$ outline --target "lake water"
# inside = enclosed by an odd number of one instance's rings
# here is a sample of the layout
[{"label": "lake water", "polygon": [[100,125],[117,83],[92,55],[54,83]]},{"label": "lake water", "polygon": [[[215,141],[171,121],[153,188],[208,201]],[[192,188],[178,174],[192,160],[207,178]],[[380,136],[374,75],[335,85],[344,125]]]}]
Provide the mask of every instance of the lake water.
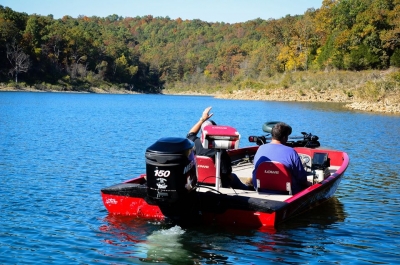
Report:
[{"label": "lake water", "polygon": [[[400,116],[365,113],[346,110],[339,104],[317,103],[292,103],[214,99],[209,97],[154,95],[124,95],[0,92],[0,264],[268,264],[395,264],[400,262],[400,161]],[[102,204],[100,189],[134,177],[145,172],[144,150],[161,137],[185,135],[207,106],[213,106],[214,121],[234,127],[241,133],[241,146],[249,145],[247,138],[251,135],[262,135],[262,124],[267,121],[281,120],[293,126],[293,135],[299,135],[302,130],[319,136],[321,145],[347,151],[350,158],[350,165],[333,199],[310,212],[270,230],[260,230],[226,227],[185,227],[109,215]]]}]

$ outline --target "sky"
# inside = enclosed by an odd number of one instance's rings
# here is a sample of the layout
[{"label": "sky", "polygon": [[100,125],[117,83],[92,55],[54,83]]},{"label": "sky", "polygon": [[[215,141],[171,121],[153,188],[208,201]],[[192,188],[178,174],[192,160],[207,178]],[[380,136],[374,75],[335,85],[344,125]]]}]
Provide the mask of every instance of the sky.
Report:
[{"label": "sky", "polygon": [[239,23],[259,18],[267,20],[271,18],[278,19],[290,15],[302,15],[309,8],[320,9],[323,0],[139,0],[32,0],[0,0],[0,4],[4,7],[8,7],[17,12],[24,12],[29,15],[36,14],[46,16],[52,14],[55,19],[62,18],[65,14],[77,19],[79,15],[105,17],[115,14],[122,17],[131,17],[152,15],[154,17],[168,17],[172,19],[180,18],[184,20],[188,20],[199,19],[203,21],[212,22]]}]

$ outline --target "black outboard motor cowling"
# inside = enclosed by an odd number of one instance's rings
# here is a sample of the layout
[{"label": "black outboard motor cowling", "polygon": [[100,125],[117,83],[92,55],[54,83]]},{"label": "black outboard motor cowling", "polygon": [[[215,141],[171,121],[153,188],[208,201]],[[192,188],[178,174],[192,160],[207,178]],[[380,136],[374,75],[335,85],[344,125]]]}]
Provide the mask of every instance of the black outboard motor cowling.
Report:
[{"label": "black outboard motor cowling", "polygon": [[194,189],[197,183],[197,170],[194,149],[194,143],[186,138],[170,137],[160,139],[148,148],[145,155],[146,159],[147,192],[148,196],[158,201],[165,202],[175,202],[182,198]]}]

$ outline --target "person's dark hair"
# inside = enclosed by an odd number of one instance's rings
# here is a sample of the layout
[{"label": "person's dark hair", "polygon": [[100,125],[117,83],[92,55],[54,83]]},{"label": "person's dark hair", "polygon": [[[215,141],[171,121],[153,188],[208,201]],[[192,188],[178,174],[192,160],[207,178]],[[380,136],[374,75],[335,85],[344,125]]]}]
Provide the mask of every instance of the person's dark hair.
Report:
[{"label": "person's dark hair", "polygon": [[278,141],[282,141],[284,138],[289,136],[292,132],[292,127],[287,124],[282,122],[278,122],[280,123],[275,124],[272,129],[271,132],[272,138],[278,140]]}]

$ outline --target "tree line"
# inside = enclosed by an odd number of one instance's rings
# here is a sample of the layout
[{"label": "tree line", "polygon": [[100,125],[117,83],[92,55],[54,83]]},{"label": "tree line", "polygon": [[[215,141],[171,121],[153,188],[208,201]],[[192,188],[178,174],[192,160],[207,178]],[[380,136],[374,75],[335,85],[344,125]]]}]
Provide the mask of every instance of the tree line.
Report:
[{"label": "tree line", "polygon": [[97,17],[80,16],[76,18],[65,16],[60,19],[54,19],[52,15],[45,16],[34,14],[21,13],[0,5],[0,83],[17,83],[22,81],[29,85],[51,84],[64,90],[89,90],[93,87],[117,86],[122,89],[148,93],[158,93],[177,82],[181,82],[203,86],[221,83],[234,83],[240,80],[255,80],[278,73],[293,71],[344,70],[357,71],[371,69],[386,69],[392,66],[400,67],[400,0],[324,0],[321,7],[317,9],[309,9],[302,15],[292,16],[288,15],[282,18],[264,20],[259,18],[245,22],[232,24],[220,22],[212,23],[196,19],[192,20],[172,19],[168,17],[154,17],[150,15],[141,17],[123,17],[116,15]]}]

